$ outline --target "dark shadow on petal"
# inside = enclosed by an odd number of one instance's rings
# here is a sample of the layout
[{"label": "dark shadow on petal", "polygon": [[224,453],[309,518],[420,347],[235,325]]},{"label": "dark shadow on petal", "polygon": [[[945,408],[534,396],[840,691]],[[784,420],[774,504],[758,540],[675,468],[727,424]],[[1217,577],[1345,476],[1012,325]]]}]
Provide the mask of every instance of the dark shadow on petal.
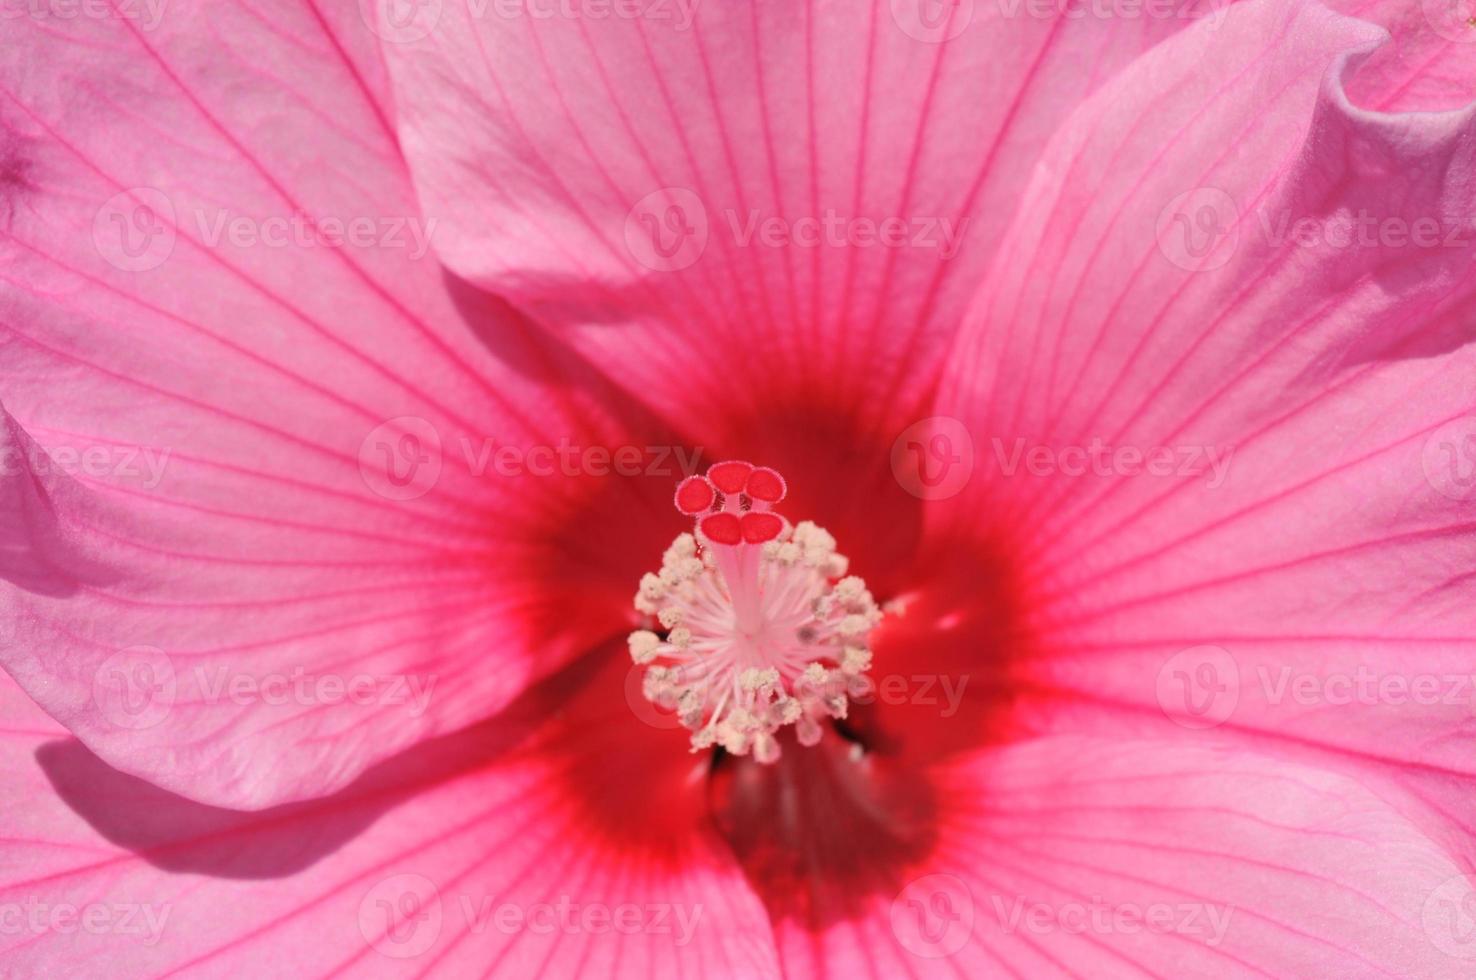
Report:
[{"label": "dark shadow on petal", "polygon": [[435,784],[491,764],[528,739],[608,657],[608,650],[584,657],[533,688],[496,717],[453,734],[423,743],[375,766],[345,789],[326,797],[247,813],[193,802],[110,767],[77,740],[52,741],[36,751],[37,760],[61,799],[105,838],[161,869],[239,879],[271,879],[295,874],[338,850],[400,803]]},{"label": "dark shadow on petal", "polygon": [[[554,329],[545,326],[500,297],[474,285],[446,270],[442,276],[448,295],[474,336],[504,365],[561,398],[572,399],[575,406],[597,407],[599,412],[619,418],[629,432],[663,445],[688,445],[692,440],[659,418],[606,373],[602,367],[565,342]],[[571,413],[572,418],[589,413]]]}]

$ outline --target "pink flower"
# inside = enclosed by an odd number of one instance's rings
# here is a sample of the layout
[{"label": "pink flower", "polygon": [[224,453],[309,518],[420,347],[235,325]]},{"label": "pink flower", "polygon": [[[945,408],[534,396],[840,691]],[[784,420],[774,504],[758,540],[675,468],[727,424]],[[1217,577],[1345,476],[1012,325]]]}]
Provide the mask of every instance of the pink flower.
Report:
[{"label": "pink flower", "polygon": [[0,579],[0,800],[0,972],[18,976],[418,974],[531,976],[1469,976],[1476,958],[1472,830],[1476,441],[1472,314],[1476,298],[1476,31],[1459,5],[1370,3],[1345,16],[1311,3],[671,3],[169,4],[11,5],[0,62]]}]

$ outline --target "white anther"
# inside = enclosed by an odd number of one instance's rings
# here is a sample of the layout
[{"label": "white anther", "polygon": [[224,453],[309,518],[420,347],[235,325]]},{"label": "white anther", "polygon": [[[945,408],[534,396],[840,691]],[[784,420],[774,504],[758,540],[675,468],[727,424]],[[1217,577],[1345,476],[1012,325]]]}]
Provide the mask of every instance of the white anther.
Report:
[{"label": "white anther", "polygon": [[630,655],[635,663],[643,665],[651,663],[655,659],[660,642],[659,636],[653,632],[648,630],[639,630],[630,634],[628,641]]}]

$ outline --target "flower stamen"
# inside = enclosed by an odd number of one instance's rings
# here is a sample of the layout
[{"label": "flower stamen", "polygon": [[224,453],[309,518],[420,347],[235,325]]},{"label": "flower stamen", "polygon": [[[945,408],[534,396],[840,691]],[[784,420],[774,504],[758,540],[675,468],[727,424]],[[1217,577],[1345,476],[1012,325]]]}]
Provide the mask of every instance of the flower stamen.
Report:
[{"label": "flower stamen", "polygon": [[680,483],[675,494],[676,509],[695,520],[694,532],[679,535],[663,556],[661,571],[643,576],[634,606],[650,620],[628,638],[632,660],[646,668],[642,691],[654,704],[673,711],[690,731],[693,752],[714,746],[770,764],[780,758],[777,730],[794,724],[799,743],[812,747],[823,737],[822,721],[846,718],[850,700],[871,691],[869,635],[884,615],[860,578],[846,575],[848,563],[827,531],[806,520],[792,526],[771,508],[786,497],[787,487],[779,472],[740,461],[724,461]]}]

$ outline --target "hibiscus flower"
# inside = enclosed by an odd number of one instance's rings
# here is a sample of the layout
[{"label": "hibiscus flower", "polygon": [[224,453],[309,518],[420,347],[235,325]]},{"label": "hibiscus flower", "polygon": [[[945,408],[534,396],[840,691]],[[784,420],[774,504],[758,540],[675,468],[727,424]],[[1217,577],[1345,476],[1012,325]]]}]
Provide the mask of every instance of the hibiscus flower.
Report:
[{"label": "hibiscus flower", "polygon": [[8,5],[0,63],[0,815],[0,954],[6,975],[985,976],[1468,976],[1476,959],[1472,828],[1476,437],[1472,316],[1476,249],[1476,29],[1460,4],[1104,3],[430,1],[413,4],[110,0]]}]

